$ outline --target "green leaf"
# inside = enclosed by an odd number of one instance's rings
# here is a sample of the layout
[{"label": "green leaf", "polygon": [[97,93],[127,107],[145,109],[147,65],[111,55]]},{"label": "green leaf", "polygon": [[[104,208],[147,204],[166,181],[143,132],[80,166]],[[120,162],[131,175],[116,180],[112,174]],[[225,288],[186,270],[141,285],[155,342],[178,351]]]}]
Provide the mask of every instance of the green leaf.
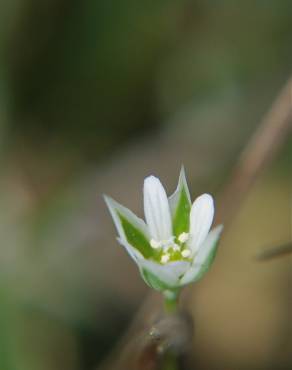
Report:
[{"label": "green leaf", "polygon": [[128,243],[138,250],[144,257],[144,258],[148,258],[153,256],[154,251],[145,235],[144,236],[143,232],[133,225],[125,216],[118,212],[118,216],[121,222],[122,227],[124,231]]},{"label": "green leaf", "polygon": [[189,225],[190,221],[189,221],[191,206],[187,193],[184,187],[181,190],[178,203],[173,217],[173,231],[175,236],[178,237],[181,233],[190,231],[189,230]]}]

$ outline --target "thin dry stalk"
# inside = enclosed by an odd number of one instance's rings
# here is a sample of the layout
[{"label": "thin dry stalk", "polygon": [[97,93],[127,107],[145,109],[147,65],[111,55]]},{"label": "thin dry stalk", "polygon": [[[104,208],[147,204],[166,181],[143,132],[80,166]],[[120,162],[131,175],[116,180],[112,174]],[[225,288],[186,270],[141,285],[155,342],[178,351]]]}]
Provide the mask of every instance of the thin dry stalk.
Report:
[{"label": "thin dry stalk", "polygon": [[222,194],[219,199],[219,205],[216,217],[216,221],[221,222],[228,225],[229,221],[238,209],[243,198],[247,193],[259,175],[273,159],[287,137],[291,131],[292,125],[292,78],[290,78],[272,105],[270,109],[253,135],[240,156],[228,183],[224,188]]}]

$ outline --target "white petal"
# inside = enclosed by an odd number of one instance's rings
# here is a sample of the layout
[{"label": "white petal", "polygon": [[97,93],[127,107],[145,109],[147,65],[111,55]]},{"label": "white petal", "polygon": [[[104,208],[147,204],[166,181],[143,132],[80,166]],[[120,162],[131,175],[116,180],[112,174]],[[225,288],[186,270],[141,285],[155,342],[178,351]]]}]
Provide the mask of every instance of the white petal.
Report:
[{"label": "white petal", "polygon": [[169,197],[169,201],[170,207],[172,214],[174,214],[176,210],[177,205],[180,198],[180,195],[183,189],[185,189],[189,201],[191,204],[191,200],[189,191],[186,179],[185,170],[183,165],[180,172],[180,174],[178,184],[176,189],[174,193]]},{"label": "white petal", "polygon": [[125,216],[129,222],[143,232],[143,233],[149,240],[149,232],[147,227],[144,221],[136,216],[134,213],[111,198],[107,196],[104,196],[105,201],[109,209],[115,225],[121,240],[127,242],[127,241],[118,213]]},{"label": "white petal", "polygon": [[190,218],[190,237],[188,245],[193,252],[197,252],[200,246],[204,241],[209,231],[213,221],[214,213],[214,204],[212,196],[208,194],[203,194],[196,199],[193,204],[191,209]]},{"label": "white petal", "polygon": [[152,238],[158,241],[163,240],[168,240],[172,235],[172,226],[169,205],[166,193],[159,179],[153,176],[150,176],[145,179],[144,184],[144,209],[146,221]]},{"label": "white petal", "polygon": [[147,270],[157,277],[160,281],[164,283],[170,287],[178,287],[180,284],[179,278],[190,268],[190,263],[185,261],[171,262],[164,265],[159,264],[153,261],[144,259],[139,261],[138,263],[141,269],[142,268]]},{"label": "white petal", "polygon": [[219,225],[212,230],[208,235],[203,243],[200,248],[192,266],[181,279],[181,284],[184,285],[197,280],[203,276],[210,266],[208,259],[214,251],[213,249],[217,247],[217,243],[221,233],[223,229],[223,225]]}]

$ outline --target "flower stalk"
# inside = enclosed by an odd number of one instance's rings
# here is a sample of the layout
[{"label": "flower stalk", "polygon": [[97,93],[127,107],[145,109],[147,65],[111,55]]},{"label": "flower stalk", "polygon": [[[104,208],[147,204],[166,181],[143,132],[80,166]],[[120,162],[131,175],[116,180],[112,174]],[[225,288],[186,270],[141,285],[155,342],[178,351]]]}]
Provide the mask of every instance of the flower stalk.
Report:
[{"label": "flower stalk", "polygon": [[179,297],[179,291],[165,291],[163,295],[164,297],[164,307],[166,314],[173,314],[177,312],[178,311]]},{"label": "flower stalk", "polygon": [[177,356],[173,353],[172,352],[168,352],[165,356],[163,360],[162,370],[177,370],[179,369]]}]

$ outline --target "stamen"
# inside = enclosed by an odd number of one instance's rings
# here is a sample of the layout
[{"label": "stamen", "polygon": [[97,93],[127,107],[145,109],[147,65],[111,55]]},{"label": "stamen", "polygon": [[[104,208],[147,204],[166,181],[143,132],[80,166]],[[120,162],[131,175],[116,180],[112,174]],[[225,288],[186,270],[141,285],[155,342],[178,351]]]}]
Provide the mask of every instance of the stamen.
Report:
[{"label": "stamen", "polygon": [[151,239],[150,242],[150,244],[153,249],[157,249],[161,247],[162,245],[162,243],[153,239]]},{"label": "stamen", "polygon": [[161,259],[161,263],[165,264],[166,263],[168,262],[170,258],[169,254],[165,254],[163,255],[162,255]]},{"label": "stamen", "polygon": [[184,249],[181,253],[184,258],[186,258],[190,256],[191,255],[191,251],[188,249]]},{"label": "stamen", "polygon": [[189,238],[189,234],[185,232],[184,232],[180,234],[178,238],[178,241],[182,243],[185,243]]}]

